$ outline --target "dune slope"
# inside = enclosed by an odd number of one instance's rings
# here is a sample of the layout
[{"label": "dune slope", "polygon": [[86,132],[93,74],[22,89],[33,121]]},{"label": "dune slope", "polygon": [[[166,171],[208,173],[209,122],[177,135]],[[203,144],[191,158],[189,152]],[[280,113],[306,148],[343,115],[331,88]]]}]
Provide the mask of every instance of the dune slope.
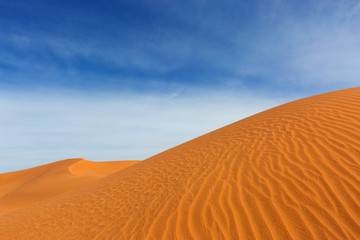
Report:
[{"label": "dune slope", "polygon": [[0,174],[0,214],[2,214],[22,208],[43,200],[60,194],[99,179],[110,174],[121,170],[138,162],[138,161],[95,162],[93,162],[82,159],[68,159],[25,170]]},{"label": "dune slope", "polygon": [[163,152],[133,166],[75,190],[4,215],[0,217],[0,235],[5,239],[192,239],[359,239],[360,230],[360,87],[318,95],[289,103],[252,116]]}]

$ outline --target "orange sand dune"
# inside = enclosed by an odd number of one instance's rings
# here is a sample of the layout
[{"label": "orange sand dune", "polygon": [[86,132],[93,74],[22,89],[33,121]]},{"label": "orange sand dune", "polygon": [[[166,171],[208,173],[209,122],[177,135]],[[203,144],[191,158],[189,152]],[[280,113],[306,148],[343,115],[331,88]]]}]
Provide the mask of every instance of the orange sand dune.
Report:
[{"label": "orange sand dune", "polygon": [[349,239],[359,239],[360,235],[360,87],[319,95],[289,103],[252,116],[173,148],[123,170],[82,187],[0,217],[0,235],[2,239],[166,239]]},{"label": "orange sand dune", "polygon": [[42,200],[49,198],[91,182],[132,165],[139,161],[96,162],[93,162],[82,159],[69,159],[21,171],[0,174],[0,214],[16,210],[27,206]]}]

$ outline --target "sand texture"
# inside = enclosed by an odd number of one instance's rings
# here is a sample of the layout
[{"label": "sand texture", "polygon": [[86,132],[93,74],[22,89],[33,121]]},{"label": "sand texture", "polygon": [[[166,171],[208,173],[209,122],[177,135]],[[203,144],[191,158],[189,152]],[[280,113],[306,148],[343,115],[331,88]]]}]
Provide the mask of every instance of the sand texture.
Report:
[{"label": "sand texture", "polygon": [[301,240],[320,239],[359,239],[360,235],[360,88],[354,88],[319,95],[285,104],[247,118],[168,150],[113,174],[84,186],[19,210],[0,216],[0,237],[5,240],[36,239],[149,239],[159,240],[180,239],[297,239]]},{"label": "sand texture", "polygon": [[99,179],[113,173],[121,170],[138,162],[139,161],[93,162],[82,159],[69,159],[60,161],[25,170],[0,174],[0,215],[9,212],[25,207],[48,198],[53,197]]}]

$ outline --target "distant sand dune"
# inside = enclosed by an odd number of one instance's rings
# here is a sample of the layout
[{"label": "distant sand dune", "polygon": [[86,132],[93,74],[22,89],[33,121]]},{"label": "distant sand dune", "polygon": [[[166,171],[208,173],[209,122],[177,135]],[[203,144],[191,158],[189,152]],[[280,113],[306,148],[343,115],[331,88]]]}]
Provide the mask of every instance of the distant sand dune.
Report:
[{"label": "distant sand dune", "polygon": [[291,102],[247,118],[168,150],[116,173],[77,189],[57,196],[0,217],[0,236],[5,239],[174,239],[359,239],[360,233],[360,88],[354,88],[324,94]]},{"label": "distant sand dune", "polygon": [[43,200],[60,194],[99,179],[112,173],[119,171],[138,162],[138,161],[97,162],[93,162],[82,159],[69,159],[25,170],[1,174],[0,175],[0,214],[2,214],[22,208]]}]

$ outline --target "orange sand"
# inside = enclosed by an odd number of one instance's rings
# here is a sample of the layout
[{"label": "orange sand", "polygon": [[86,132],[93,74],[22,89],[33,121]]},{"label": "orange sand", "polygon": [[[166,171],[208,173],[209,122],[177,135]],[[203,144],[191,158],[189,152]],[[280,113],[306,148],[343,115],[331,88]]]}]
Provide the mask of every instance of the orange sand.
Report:
[{"label": "orange sand", "polygon": [[155,239],[302,239],[359,239],[360,233],[360,87],[319,95],[289,103],[255,115],[168,150],[116,173],[84,186],[0,217],[0,239]]},{"label": "orange sand", "polygon": [[57,195],[94,181],[132,165],[139,161],[98,162],[93,162],[82,159],[69,159],[21,171],[0,174],[0,214],[16,210]]}]

